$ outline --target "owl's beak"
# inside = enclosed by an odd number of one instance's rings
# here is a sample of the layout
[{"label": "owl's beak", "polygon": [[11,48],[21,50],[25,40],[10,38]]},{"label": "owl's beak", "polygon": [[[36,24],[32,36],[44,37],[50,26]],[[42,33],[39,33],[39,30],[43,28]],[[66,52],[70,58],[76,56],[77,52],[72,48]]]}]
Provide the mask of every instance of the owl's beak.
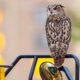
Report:
[{"label": "owl's beak", "polygon": [[50,13],[52,14],[52,10]]}]

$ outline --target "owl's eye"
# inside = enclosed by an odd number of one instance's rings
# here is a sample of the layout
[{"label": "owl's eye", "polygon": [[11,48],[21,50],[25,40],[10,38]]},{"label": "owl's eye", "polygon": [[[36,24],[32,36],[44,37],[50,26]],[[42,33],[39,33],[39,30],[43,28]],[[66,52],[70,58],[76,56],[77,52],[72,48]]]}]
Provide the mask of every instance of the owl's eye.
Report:
[{"label": "owl's eye", "polygon": [[51,9],[49,8],[48,8],[49,10]]},{"label": "owl's eye", "polygon": [[56,8],[58,7],[54,7],[54,10],[58,9]]}]

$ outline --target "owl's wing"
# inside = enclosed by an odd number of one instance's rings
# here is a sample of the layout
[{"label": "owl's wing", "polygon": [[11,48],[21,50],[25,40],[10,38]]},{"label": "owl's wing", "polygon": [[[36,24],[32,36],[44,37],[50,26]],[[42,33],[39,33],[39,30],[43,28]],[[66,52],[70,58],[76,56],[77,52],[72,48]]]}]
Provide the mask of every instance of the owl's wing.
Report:
[{"label": "owl's wing", "polygon": [[[54,27],[54,21],[53,20],[51,20],[48,18],[46,23],[46,28],[45,29],[46,29],[46,37],[47,37],[48,46],[49,46],[51,53],[53,53],[52,55],[54,55],[55,51],[56,51],[56,38],[57,38],[56,32],[55,29],[54,29],[55,27]],[[53,53],[54,52],[54,53]]]},{"label": "owl's wing", "polygon": [[51,53],[51,55],[54,59],[55,65],[58,66],[62,65],[63,61],[64,63],[64,58],[67,52],[69,45],[69,44],[71,37],[71,22],[69,18],[67,16],[65,19],[64,17],[61,21],[60,19],[60,23],[56,22],[52,20],[47,19],[46,26],[46,33],[48,45],[50,49]]},{"label": "owl's wing", "polygon": [[61,47],[60,47],[62,51],[62,56],[64,56],[67,52],[71,38],[71,20],[67,17],[64,19],[63,20],[61,26],[62,24],[62,36]]}]

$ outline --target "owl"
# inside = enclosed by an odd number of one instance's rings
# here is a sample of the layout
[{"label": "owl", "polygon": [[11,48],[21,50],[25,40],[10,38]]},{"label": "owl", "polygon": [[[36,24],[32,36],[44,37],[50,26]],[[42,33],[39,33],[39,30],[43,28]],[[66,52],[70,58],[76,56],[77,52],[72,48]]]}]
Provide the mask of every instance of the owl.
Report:
[{"label": "owl", "polygon": [[40,70],[40,75],[42,79],[43,80],[63,80],[62,75],[58,68],[53,65],[52,63],[48,62],[44,62],[40,65],[40,69],[39,72]]},{"label": "owl", "polygon": [[65,54],[66,56],[67,52],[71,38],[71,22],[70,18],[67,17],[64,10],[64,6],[63,6],[60,4],[53,4],[55,5],[50,5],[47,7],[47,11],[48,15],[45,28],[46,32],[46,34],[48,45],[50,49],[51,55],[54,59],[54,65],[57,67],[63,66],[62,65],[64,62]]}]

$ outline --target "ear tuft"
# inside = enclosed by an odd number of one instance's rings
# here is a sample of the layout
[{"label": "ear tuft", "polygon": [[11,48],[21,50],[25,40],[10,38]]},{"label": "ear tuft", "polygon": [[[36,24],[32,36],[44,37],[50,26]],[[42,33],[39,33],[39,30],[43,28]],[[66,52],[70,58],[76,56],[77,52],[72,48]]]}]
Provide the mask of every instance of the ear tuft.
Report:
[{"label": "ear tuft", "polygon": [[58,5],[63,8],[64,8],[64,6],[60,4]]}]

